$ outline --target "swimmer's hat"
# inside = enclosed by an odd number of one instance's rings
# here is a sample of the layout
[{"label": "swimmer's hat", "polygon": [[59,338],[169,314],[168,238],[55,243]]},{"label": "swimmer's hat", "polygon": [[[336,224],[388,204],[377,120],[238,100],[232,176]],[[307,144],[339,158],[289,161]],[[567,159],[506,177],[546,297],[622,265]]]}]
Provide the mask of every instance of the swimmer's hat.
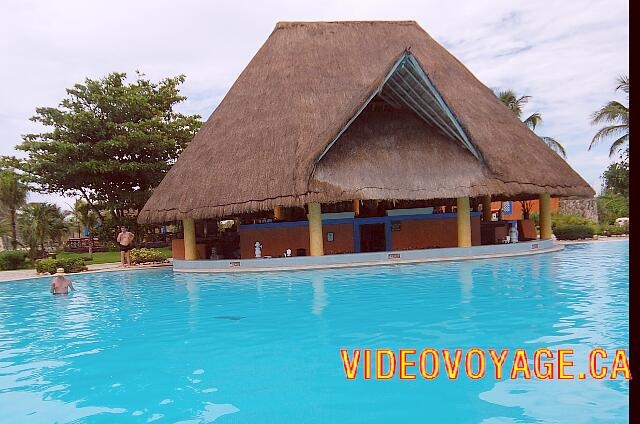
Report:
[{"label": "swimmer's hat", "polygon": [[61,276],[65,274],[65,272],[64,268],[60,267],[61,268],[57,268],[56,271],[55,275],[57,276]]}]

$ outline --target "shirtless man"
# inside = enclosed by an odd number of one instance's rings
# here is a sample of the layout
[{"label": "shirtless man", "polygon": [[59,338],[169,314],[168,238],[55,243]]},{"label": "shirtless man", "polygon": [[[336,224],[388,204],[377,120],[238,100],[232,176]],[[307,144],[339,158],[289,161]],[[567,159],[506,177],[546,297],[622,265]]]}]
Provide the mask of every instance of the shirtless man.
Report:
[{"label": "shirtless man", "polygon": [[73,285],[69,279],[64,276],[64,268],[58,268],[54,277],[52,281],[50,290],[52,294],[56,295],[57,294],[68,294],[69,290],[75,291]]},{"label": "shirtless man", "polygon": [[126,226],[120,226],[121,231],[117,237],[117,241],[120,247],[121,255],[121,266],[126,267],[130,265],[130,255],[129,251],[131,250],[134,237],[133,233],[129,232]]}]

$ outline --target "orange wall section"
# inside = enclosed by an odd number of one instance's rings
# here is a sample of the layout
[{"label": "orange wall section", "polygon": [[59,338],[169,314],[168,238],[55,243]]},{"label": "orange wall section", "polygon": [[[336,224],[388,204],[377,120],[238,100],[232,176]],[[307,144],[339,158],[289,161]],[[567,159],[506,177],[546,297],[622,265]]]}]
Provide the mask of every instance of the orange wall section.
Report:
[{"label": "orange wall section", "polygon": [[[262,245],[262,256],[282,257],[287,248],[292,250],[292,256],[296,256],[297,249],[305,249],[309,256],[309,232],[307,224],[293,227],[245,228],[240,227],[240,251],[242,259],[255,258],[255,242],[259,241]],[[353,253],[353,224],[323,224],[323,245],[325,254],[332,254]],[[334,238],[332,242],[327,241],[327,235],[330,231],[334,233]]]},{"label": "orange wall section", "polygon": [[[503,220],[513,220],[522,219],[522,209],[520,201],[512,201],[512,213],[503,215]],[[554,212],[559,209],[559,198],[551,198],[551,211]],[[532,200],[531,213],[539,213],[539,200]],[[492,202],[492,211],[498,211],[500,208],[501,202]]]},{"label": "orange wall section", "polygon": [[[457,218],[451,218],[402,220],[400,226],[400,231],[391,231],[392,247],[393,250],[405,250],[435,248],[453,247],[457,247]],[[471,216],[471,225],[472,245],[476,246],[481,244],[480,220],[480,216]]]},{"label": "orange wall section", "polygon": [[[172,259],[184,260],[185,258],[184,239],[172,239]],[[197,243],[196,245],[197,255],[197,259],[208,259],[206,251],[206,244]]]}]

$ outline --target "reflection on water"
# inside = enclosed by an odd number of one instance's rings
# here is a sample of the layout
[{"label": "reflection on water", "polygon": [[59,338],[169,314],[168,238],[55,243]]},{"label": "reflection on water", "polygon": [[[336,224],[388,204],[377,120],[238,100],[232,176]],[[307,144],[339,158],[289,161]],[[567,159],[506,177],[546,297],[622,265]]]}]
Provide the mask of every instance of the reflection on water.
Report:
[{"label": "reflection on water", "polygon": [[588,351],[595,347],[628,349],[628,242],[570,246],[563,252],[516,258],[322,271],[235,275],[179,274],[161,270],[91,274],[73,277],[79,292],[67,297],[49,295],[46,280],[0,284],[0,421],[13,422],[285,422],[572,422],[625,422],[628,409],[628,383],[623,381],[566,381],[445,379],[406,381],[345,381],[338,350],[342,348],[460,348],[503,349],[571,348],[576,351],[574,374],[585,369]]},{"label": "reflection on water", "polygon": [[318,273],[311,276],[313,292],[313,296],[312,313],[316,315],[321,315],[324,308],[328,305],[327,296],[324,285],[324,277],[322,273]]}]

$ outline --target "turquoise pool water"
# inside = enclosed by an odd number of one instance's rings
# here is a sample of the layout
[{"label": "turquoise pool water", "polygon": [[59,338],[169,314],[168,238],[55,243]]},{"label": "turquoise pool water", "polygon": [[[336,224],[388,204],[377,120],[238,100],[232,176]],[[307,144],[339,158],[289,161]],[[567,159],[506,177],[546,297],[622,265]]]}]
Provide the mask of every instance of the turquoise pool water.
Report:
[{"label": "turquoise pool water", "polygon": [[239,275],[173,274],[169,269],[80,275],[73,278],[78,292],[69,297],[49,295],[47,280],[0,283],[0,422],[213,422],[228,423],[473,422],[496,423],[535,422],[625,422],[628,410],[628,382],[622,380],[546,381],[533,380],[447,379],[405,381],[345,380],[339,348],[494,348],[525,349],[569,347],[575,349],[576,368],[587,367],[579,357],[593,347],[628,349],[628,241],[567,246],[563,252],[516,258],[321,271]]}]

